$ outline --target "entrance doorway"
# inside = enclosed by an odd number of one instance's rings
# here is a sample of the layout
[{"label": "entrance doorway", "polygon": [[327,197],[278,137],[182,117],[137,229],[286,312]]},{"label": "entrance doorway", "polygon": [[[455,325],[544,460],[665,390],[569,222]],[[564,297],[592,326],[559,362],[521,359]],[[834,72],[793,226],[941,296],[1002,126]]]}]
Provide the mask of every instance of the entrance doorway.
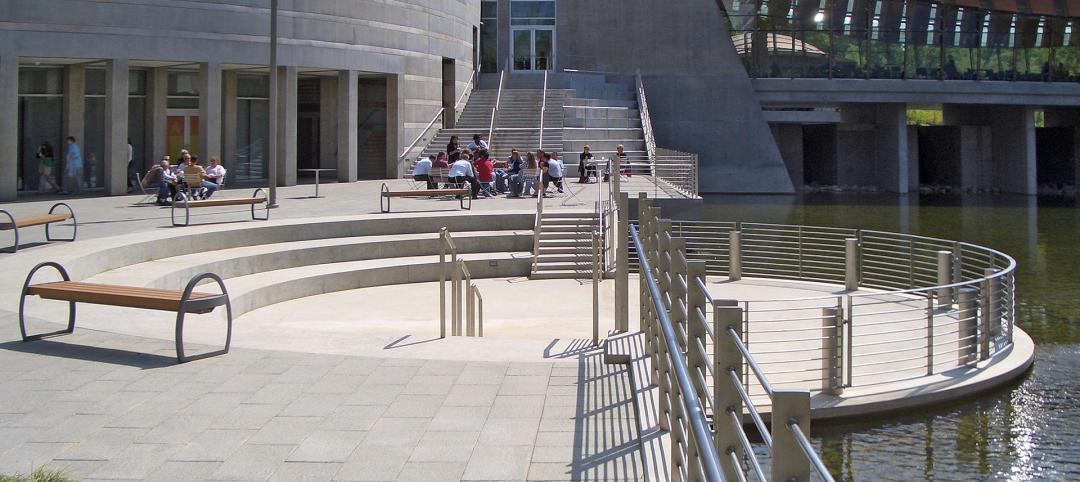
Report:
[{"label": "entrance doorway", "polygon": [[195,155],[199,155],[199,111],[195,109],[168,109],[166,124],[166,138],[167,154],[173,157],[173,162],[179,162],[178,155],[181,149],[187,149]]},{"label": "entrance doorway", "polygon": [[554,65],[555,38],[553,27],[513,27],[512,34],[513,70],[521,72],[552,70]]}]

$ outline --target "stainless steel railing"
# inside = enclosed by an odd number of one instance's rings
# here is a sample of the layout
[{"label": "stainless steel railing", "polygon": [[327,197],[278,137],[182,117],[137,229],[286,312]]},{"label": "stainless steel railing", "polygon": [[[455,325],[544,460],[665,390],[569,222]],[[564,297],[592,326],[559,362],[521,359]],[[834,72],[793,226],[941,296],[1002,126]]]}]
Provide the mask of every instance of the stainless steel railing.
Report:
[{"label": "stainless steel railing", "polygon": [[501,102],[501,96],[503,91],[503,87],[505,79],[505,70],[500,72],[500,79],[495,104],[492,109],[487,140],[489,150],[494,156],[494,137],[496,126],[496,120]]},{"label": "stainless steel railing", "polygon": [[652,176],[654,184],[654,197],[658,197],[662,185],[688,197],[695,198],[699,197],[698,178],[698,158],[695,154],[657,147],[644,86],[639,70],[636,74],[636,94],[644,137],[645,137],[648,160],[648,164],[643,166],[628,162],[629,165],[624,167],[626,171],[632,174]]},{"label": "stainless steel railing", "polygon": [[[451,315],[450,330],[452,336],[483,336],[483,300],[478,288],[472,281],[471,273],[464,260],[459,258],[457,248],[447,227],[441,227],[439,234],[439,252],[440,274],[439,288],[440,308],[440,338],[445,338],[447,333],[446,283],[448,275],[451,279],[451,305],[449,310]],[[465,309],[464,319],[462,312],[463,305]]]}]

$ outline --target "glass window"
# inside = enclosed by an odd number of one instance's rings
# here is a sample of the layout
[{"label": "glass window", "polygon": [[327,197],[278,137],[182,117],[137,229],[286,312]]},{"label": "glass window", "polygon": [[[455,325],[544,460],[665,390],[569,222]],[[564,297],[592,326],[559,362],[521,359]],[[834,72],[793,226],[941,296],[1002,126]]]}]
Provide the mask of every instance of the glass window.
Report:
[{"label": "glass window", "polygon": [[556,10],[554,1],[548,0],[515,0],[511,2],[511,25],[555,25]]},{"label": "glass window", "polygon": [[170,96],[193,96],[197,97],[199,94],[199,74],[196,72],[168,72],[168,89],[167,94]]},{"label": "glass window", "polygon": [[480,48],[480,71],[487,73],[496,72],[498,69],[497,65],[498,51],[498,31],[497,2],[484,0],[481,5]]},{"label": "glass window", "polygon": [[85,94],[87,95],[102,96],[106,94],[106,72],[102,69],[85,69]]},{"label": "glass window", "polygon": [[251,74],[242,74],[237,76],[237,96],[243,98],[269,98],[269,75]]},{"label": "glass window", "polygon": [[[18,190],[28,190],[51,191],[55,186],[48,181],[58,184],[62,183],[62,163],[63,153],[66,146],[63,141],[62,125],[63,113],[63,96],[23,96],[19,98],[18,111],[18,157],[20,161],[17,166]],[[44,143],[48,144],[53,153],[53,165],[48,176],[43,176],[39,169],[40,160],[36,158],[38,146]]]},{"label": "glass window", "polygon": [[145,96],[147,93],[147,71],[141,70],[129,70],[129,95]]},{"label": "glass window", "polygon": [[63,68],[34,68],[20,67],[19,72],[19,85],[18,83],[19,94],[33,94],[44,95],[48,94],[63,95]]},{"label": "glass window", "polygon": [[266,178],[269,126],[269,101],[260,99],[238,99],[237,104],[237,136],[236,156],[234,160],[225,160],[225,166],[229,171],[229,178],[233,181],[240,181]]},{"label": "glass window", "polygon": [[103,186],[104,174],[104,141],[105,133],[104,128],[106,104],[106,99],[102,96],[87,96],[85,100],[84,125],[84,139],[80,140],[83,158],[82,186],[88,188],[96,188]]}]

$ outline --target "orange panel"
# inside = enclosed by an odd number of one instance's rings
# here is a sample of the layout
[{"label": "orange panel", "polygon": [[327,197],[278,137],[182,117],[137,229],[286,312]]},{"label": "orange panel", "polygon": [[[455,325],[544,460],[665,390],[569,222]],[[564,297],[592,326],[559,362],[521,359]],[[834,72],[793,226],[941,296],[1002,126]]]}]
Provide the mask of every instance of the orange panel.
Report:
[{"label": "orange panel", "polygon": [[991,6],[992,10],[996,11],[1007,12],[1018,12],[1017,0],[991,0]]},{"label": "orange panel", "polygon": [[1069,16],[1080,17],[1080,0],[1066,0],[1066,9]]},{"label": "orange panel", "polygon": [[1032,13],[1046,15],[1056,15],[1056,11],[1053,0],[1028,0],[1029,5]]},{"label": "orange panel", "polygon": [[965,7],[975,8],[977,9],[981,8],[982,4],[981,0],[954,0],[952,3],[958,6]]}]

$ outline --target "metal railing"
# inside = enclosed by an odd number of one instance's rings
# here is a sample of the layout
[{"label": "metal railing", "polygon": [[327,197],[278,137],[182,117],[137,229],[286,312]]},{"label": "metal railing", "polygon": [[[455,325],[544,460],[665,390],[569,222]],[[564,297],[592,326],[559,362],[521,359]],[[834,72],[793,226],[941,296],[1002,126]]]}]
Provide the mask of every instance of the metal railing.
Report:
[{"label": "metal railing", "polygon": [[[1011,346],[1015,315],[1015,261],[1004,253],[974,244],[906,234],[843,228],[729,222],[671,221],[672,235],[685,239],[687,260],[704,262],[707,274],[737,280],[746,277],[783,279],[844,285],[846,293],[737,302],[743,313],[742,340],[774,385],[802,386],[826,393],[838,393],[846,388],[873,386],[932,375],[984,361]],[[744,387],[753,397],[761,397],[768,391],[751,377],[744,376]]]},{"label": "metal railing", "polygon": [[489,152],[494,153],[494,140],[493,136],[495,132],[497,115],[500,107],[501,99],[505,77],[505,70],[500,72],[500,80],[495,104],[492,109],[487,139]]},{"label": "metal railing", "polygon": [[540,112],[540,125],[537,151],[543,151],[544,129],[544,122],[546,111],[548,84],[548,71],[545,70],[544,73],[542,101],[542,104]]},{"label": "metal railing", "polygon": [[654,184],[654,196],[658,197],[662,185],[688,197],[695,198],[699,197],[698,176],[698,158],[695,154],[657,147],[644,86],[639,70],[636,74],[636,93],[643,132],[645,137],[648,160],[647,166],[636,166],[632,163],[625,167],[627,173],[652,176]]},{"label": "metal railing", "polygon": [[[640,253],[641,329],[644,334],[646,353],[651,357],[652,377],[659,387],[660,429],[669,431],[671,439],[671,480],[746,480],[751,472],[757,480],[808,480],[812,470],[825,482],[833,479],[808,440],[810,429],[810,390],[774,388],[743,340],[744,313],[736,301],[712,299],[705,283],[707,267],[705,262],[688,260],[686,239],[673,235],[671,221],[659,218],[660,210],[646,200],[639,203],[639,225],[629,227],[634,248]],[[767,448],[771,463],[770,477],[766,475],[743,424],[744,407]],[[761,414],[761,404],[745,389],[744,376],[751,372],[763,390],[771,408],[771,427],[767,428]],[[707,422],[706,413],[712,416],[711,427]]]},{"label": "metal railing", "polygon": [[636,95],[638,104],[642,127],[646,143],[647,153],[651,164],[656,156],[656,144],[652,127],[647,100],[640,70],[635,74],[636,84]]},{"label": "metal railing", "polygon": [[[439,109],[425,127],[409,145],[401,153],[398,158],[398,163],[403,166],[403,170],[407,176],[410,172],[410,166],[405,165],[406,162],[414,158],[415,150],[419,147],[421,153],[435,136],[428,137],[433,127],[441,120],[445,121],[445,107]],[[467,99],[471,96],[472,91],[476,81],[476,73],[474,73],[460,96],[455,104],[455,119],[460,117]],[[440,128],[444,126],[440,124]]]},{"label": "metal railing", "polygon": [[[457,248],[447,227],[442,227],[439,233],[439,252],[440,274],[439,288],[440,310],[440,338],[445,338],[447,334],[446,280],[449,273],[451,280],[451,303],[450,312],[451,316],[450,331],[451,336],[483,336],[483,300],[478,288],[472,281],[472,276],[464,260],[458,258]],[[465,315],[463,319],[462,312],[464,298]],[[450,256],[449,262],[446,255]]]}]

